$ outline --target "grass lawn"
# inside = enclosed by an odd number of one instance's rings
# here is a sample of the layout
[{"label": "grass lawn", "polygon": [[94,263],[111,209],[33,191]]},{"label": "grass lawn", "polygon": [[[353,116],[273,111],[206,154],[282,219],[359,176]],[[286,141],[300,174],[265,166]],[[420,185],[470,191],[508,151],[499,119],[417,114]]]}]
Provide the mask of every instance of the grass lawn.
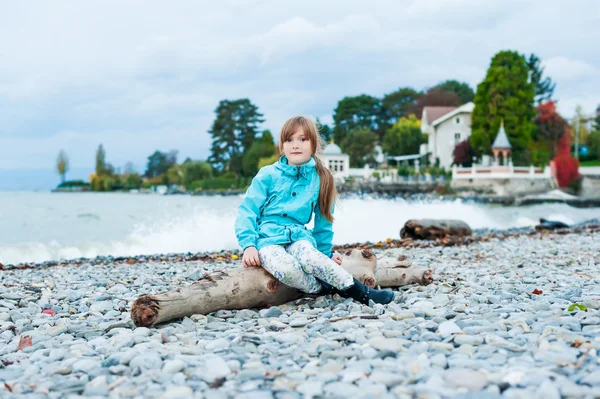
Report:
[{"label": "grass lawn", "polygon": [[589,161],[585,161],[580,163],[580,166],[584,166],[582,167],[589,166],[600,166],[600,160],[591,160]]}]

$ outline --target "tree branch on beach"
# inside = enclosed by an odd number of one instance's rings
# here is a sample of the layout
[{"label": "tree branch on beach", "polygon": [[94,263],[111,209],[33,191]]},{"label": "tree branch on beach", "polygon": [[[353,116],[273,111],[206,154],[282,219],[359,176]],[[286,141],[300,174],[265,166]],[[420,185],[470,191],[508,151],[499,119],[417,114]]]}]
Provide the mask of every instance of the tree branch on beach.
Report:
[{"label": "tree branch on beach", "polygon": [[[261,267],[250,267],[217,271],[205,275],[195,283],[187,287],[164,293],[139,297],[132,305],[131,317],[136,326],[149,326],[196,314],[206,314],[223,309],[236,309],[257,308],[273,305],[279,305],[308,295],[280,283]],[[397,287],[410,284],[428,285],[433,281],[431,269],[411,266],[409,262],[387,258],[378,261],[372,251],[355,249],[345,253],[342,266],[355,277],[371,287],[378,285],[382,287]]]}]

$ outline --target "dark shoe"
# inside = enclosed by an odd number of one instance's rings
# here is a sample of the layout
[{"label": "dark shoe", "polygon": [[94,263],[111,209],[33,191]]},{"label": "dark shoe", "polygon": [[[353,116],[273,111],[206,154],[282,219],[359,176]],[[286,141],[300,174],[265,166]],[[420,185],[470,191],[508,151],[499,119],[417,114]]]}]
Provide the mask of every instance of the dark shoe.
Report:
[{"label": "dark shoe", "polygon": [[385,304],[391,303],[394,297],[393,292],[385,290],[376,290],[365,285],[356,279],[354,279],[354,284],[343,291],[337,290],[340,296],[347,298],[349,297],[366,305],[370,304],[368,300],[372,300],[376,303]]}]

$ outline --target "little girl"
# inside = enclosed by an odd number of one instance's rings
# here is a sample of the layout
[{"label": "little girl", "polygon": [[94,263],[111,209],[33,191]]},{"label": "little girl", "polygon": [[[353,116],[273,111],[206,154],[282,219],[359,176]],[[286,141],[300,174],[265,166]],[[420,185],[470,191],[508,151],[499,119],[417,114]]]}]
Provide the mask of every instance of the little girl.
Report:
[{"label": "little girl", "polygon": [[[340,266],[342,262],[341,254],[331,254],[333,233],[332,228],[334,204],[337,194],[332,174],[315,154],[320,150],[322,141],[315,123],[306,117],[296,116],[286,121],[281,130],[279,148],[282,155],[278,162],[261,168],[253,180],[239,208],[235,229],[239,245],[243,248],[243,266],[261,266],[282,283],[310,294],[322,293],[326,294],[337,293],[344,297],[349,297],[368,305],[370,300],[384,304],[393,301],[393,292],[371,289],[360,282]],[[308,230],[306,226],[315,213],[314,229]]]}]

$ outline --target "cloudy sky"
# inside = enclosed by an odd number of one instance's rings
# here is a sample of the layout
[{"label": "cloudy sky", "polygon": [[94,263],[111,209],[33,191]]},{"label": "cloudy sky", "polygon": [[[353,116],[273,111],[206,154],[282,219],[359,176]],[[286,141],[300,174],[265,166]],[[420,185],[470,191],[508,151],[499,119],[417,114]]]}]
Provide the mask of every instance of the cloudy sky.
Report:
[{"label": "cloudy sky", "polygon": [[105,146],[108,161],[118,167],[130,161],[143,173],[147,156],[155,150],[179,150],[179,158],[206,159],[210,143],[209,130],[219,100],[249,97],[265,115],[265,127],[277,132],[285,118],[295,114],[309,114],[328,122],[339,99],[364,93],[379,96],[403,86],[424,89],[449,78],[468,82],[474,88],[483,78],[492,56],[499,50],[509,49],[528,54],[534,52],[542,59],[548,75],[557,83],[555,94],[562,114],[570,117],[578,103],[589,113],[600,103],[600,2],[596,0],[565,2],[561,0],[528,1],[434,0],[311,1],[249,0],[192,1],[77,1],[43,2],[0,0],[0,189],[47,189],[56,185],[55,159],[60,149],[67,151],[72,166],[68,178],[87,178],[94,166],[94,155],[99,142]]}]

